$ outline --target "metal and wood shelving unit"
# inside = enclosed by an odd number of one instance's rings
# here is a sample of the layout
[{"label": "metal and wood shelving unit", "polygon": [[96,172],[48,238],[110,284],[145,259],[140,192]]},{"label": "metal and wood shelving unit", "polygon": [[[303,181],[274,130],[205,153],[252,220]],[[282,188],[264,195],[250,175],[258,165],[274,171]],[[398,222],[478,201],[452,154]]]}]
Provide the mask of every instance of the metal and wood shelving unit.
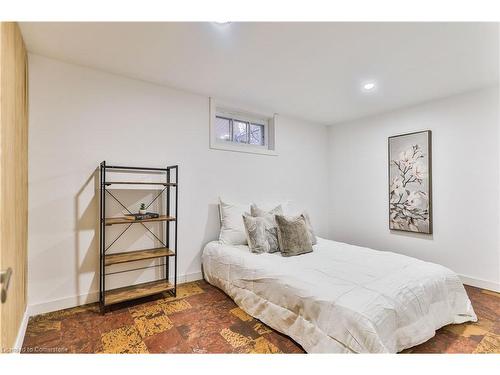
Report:
[{"label": "metal and wood shelving unit", "polygon": [[[100,165],[100,284],[100,303],[101,311],[105,313],[107,306],[160,293],[167,292],[176,297],[177,281],[177,234],[178,220],[177,216],[178,198],[178,165],[161,168],[114,166],[107,165],[104,160]],[[164,199],[164,213],[157,218],[140,220],[131,220],[124,217],[106,217],[106,202],[110,197],[119,204],[130,214],[132,213],[111,191],[113,185],[119,185],[123,190],[127,185],[158,186],[160,191],[146,207],[150,207],[157,199]],[[160,242],[161,247],[108,254],[109,248],[133,225],[141,225]],[[113,289],[106,289],[106,277],[114,274],[144,269],[164,266],[162,279]],[[114,181],[108,178],[113,172],[132,172],[144,174],[153,173],[160,176],[163,182]],[[134,268],[116,272],[107,272],[108,267],[115,265],[144,260],[153,260],[156,259],[163,259],[163,263],[146,267]],[[107,245],[106,239],[106,228],[114,225],[127,225],[123,231]],[[143,223],[164,224],[164,239],[159,238]],[[170,271],[171,261],[173,265],[173,275]]]}]

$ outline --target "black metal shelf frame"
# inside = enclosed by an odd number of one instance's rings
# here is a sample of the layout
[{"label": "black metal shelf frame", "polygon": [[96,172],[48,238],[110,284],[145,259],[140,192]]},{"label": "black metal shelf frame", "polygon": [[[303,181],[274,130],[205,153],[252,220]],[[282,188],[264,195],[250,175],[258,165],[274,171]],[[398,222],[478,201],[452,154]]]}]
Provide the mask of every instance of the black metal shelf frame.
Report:
[{"label": "black metal shelf frame", "polygon": [[[104,161],[100,163],[100,271],[99,284],[100,288],[99,299],[101,311],[105,313],[106,307],[106,285],[106,276],[150,268],[165,267],[165,278],[156,281],[164,280],[170,283],[170,258],[173,258],[174,267],[173,278],[173,289],[167,291],[176,297],[177,285],[177,279],[178,229],[178,166],[176,165],[160,168],[117,166],[107,165]],[[154,233],[141,221],[131,221],[121,233],[106,247],[106,200],[108,196],[112,198],[130,214],[133,213],[107,188],[115,182],[107,181],[107,172],[116,172],[118,171],[140,171],[145,173],[152,172],[160,173],[165,175],[165,182],[155,182],[150,185],[162,185],[163,189],[147,204],[146,209],[165,193],[166,197],[166,216],[170,217],[173,211],[175,211],[175,220],[171,220],[165,221],[165,236],[164,241]],[[135,223],[139,223],[162,244],[165,248],[171,249],[171,228],[170,223],[174,224],[173,237],[173,255],[163,256],[164,260],[161,264],[143,267],[129,269],[107,273],[105,261],[106,251]],[[171,188],[175,188],[175,194],[173,201],[174,208],[171,203],[172,197]],[[134,182],[118,182],[118,184],[134,184]],[[158,221],[158,223],[163,223],[163,221]],[[141,184],[150,184],[142,182]]]}]

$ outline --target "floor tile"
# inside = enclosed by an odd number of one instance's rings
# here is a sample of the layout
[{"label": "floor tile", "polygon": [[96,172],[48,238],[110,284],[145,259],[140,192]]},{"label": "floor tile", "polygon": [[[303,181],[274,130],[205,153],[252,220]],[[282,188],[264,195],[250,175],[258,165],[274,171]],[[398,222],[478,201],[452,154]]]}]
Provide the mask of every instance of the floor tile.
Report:
[{"label": "floor tile", "polygon": [[144,338],[170,329],[174,326],[171,321],[164,311],[160,304],[154,304],[144,307],[136,307],[130,309],[130,313],[134,321],[134,324],[143,339]]},{"label": "floor tile", "polygon": [[148,350],[145,343],[143,342],[139,332],[135,326],[125,326],[101,335],[103,353],[112,353],[116,354],[127,353],[131,354],[148,353]]},{"label": "floor tile", "polygon": [[487,333],[484,337],[479,344],[478,344],[473,352],[476,353],[491,353],[500,354],[500,335],[498,335],[491,333]]},{"label": "floor tile", "polygon": [[168,314],[172,314],[193,308],[192,307],[187,300],[181,299],[183,300],[175,300],[167,302],[168,301],[159,301],[158,303],[163,310],[165,314],[170,315]]}]

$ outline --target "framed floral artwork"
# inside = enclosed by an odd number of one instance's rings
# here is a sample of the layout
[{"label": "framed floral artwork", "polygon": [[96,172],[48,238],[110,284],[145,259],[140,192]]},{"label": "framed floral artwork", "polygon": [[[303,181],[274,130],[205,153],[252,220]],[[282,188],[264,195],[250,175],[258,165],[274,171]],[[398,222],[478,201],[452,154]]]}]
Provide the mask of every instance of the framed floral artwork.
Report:
[{"label": "framed floral artwork", "polygon": [[394,230],[432,234],[432,197],[431,174],[431,131],[429,130],[388,137],[389,185],[389,229]]}]

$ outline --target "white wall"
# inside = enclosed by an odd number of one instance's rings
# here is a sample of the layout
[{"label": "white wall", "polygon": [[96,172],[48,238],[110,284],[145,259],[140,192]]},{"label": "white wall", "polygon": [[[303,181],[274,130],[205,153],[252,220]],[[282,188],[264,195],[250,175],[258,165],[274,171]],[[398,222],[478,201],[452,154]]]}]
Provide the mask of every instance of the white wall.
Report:
[{"label": "white wall", "polygon": [[[499,159],[499,98],[498,89],[485,89],[393,112],[387,114],[333,126],[329,128],[330,224],[330,235],[332,239],[382,250],[390,250],[441,264],[466,277],[466,281],[481,286],[500,289],[499,194],[500,190]],[[387,137],[398,134],[427,129],[432,130],[432,162],[434,235],[416,235],[388,230],[388,196]]]},{"label": "white wall", "polygon": [[[328,196],[327,155],[328,132],[326,127],[280,116],[278,122],[278,156],[270,156],[209,150],[208,98],[52,60],[36,55],[29,55],[30,76],[29,195],[29,301],[33,312],[65,307],[95,299],[98,288],[98,200],[95,170],[102,159],[114,164],[149,166],[164,166],[168,164],[180,164],[179,235],[179,275],[199,277],[201,248],[218,235],[217,197],[221,195],[240,201],[281,201],[290,199],[298,206],[307,208],[320,235],[326,236],[328,232],[328,216],[324,200]],[[128,196],[130,202],[140,201],[140,196]],[[132,275],[133,280],[139,280],[139,275]]]}]

